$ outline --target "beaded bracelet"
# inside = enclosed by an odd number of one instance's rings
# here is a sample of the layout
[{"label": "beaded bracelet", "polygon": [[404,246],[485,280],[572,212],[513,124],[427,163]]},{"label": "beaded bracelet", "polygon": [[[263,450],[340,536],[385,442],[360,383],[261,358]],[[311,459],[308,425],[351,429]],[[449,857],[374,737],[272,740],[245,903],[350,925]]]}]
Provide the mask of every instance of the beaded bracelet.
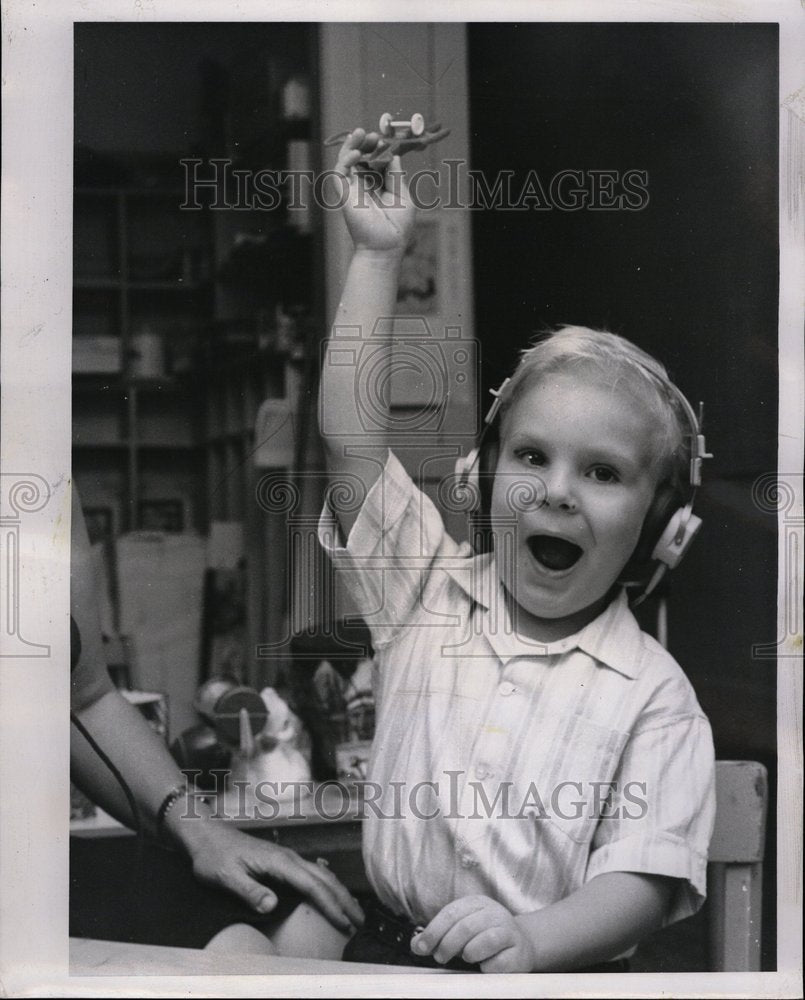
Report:
[{"label": "beaded bracelet", "polygon": [[188,793],[188,788],[186,784],[182,784],[174,787],[164,798],[157,812],[155,822],[155,833],[157,840],[165,841],[165,832],[164,828],[167,814],[177,801]]},{"label": "beaded bracelet", "polygon": [[155,822],[155,837],[163,843],[169,841],[165,831],[165,823],[169,812],[180,798],[186,797],[192,794],[195,800],[211,806],[210,796],[191,791],[186,783],[174,787],[164,798],[157,812]]}]

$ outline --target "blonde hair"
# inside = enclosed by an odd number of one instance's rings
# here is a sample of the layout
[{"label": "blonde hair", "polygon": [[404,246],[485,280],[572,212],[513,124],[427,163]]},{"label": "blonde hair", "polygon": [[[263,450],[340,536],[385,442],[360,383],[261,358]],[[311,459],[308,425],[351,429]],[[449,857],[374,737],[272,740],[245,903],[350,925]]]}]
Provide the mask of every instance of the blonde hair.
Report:
[{"label": "blonde hair", "polygon": [[507,412],[525,389],[547,376],[561,373],[577,373],[593,377],[596,381],[641,404],[654,423],[654,443],[651,462],[660,482],[666,482],[676,490],[684,493],[688,482],[690,423],[676,395],[667,371],[661,363],[631,342],[617,334],[578,326],[566,326],[543,335],[531,346],[522,351],[519,363],[501,400],[500,427],[504,426]]}]

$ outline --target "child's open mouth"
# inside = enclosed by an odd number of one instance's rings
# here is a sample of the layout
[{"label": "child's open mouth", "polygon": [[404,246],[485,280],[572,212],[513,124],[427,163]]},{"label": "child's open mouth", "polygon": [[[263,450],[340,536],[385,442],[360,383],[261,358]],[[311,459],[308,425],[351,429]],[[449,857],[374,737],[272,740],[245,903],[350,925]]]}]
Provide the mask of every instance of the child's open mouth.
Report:
[{"label": "child's open mouth", "polygon": [[533,535],[527,539],[528,546],[536,561],[545,569],[555,572],[566,570],[572,567],[582,557],[583,551],[577,544],[560,537],[545,535]]}]

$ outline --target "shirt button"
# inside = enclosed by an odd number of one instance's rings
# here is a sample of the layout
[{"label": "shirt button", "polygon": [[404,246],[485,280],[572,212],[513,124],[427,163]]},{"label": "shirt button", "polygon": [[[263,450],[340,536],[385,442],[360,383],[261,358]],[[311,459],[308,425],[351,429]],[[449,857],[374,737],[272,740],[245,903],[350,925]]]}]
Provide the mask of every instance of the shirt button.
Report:
[{"label": "shirt button", "polygon": [[470,852],[463,852],[460,857],[460,863],[463,868],[468,869],[474,867],[478,863],[477,861]]},{"label": "shirt button", "polygon": [[499,687],[499,691],[502,696],[509,696],[516,692],[516,686],[511,683],[506,681],[500,683]]},{"label": "shirt button", "polygon": [[485,765],[478,765],[475,769],[475,775],[479,780],[483,780],[490,776],[491,770]]}]

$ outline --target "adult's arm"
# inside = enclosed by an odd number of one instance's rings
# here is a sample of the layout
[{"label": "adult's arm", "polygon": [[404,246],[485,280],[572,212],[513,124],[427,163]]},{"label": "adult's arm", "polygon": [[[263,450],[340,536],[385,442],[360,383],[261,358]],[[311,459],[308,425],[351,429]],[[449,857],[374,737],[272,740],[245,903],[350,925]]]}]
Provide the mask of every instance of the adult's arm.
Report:
[{"label": "adult's arm", "polygon": [[[73,675],[73,707],[75,714],[123,776],[136,801],[147,829],[153,832],[160,805],[172,790],[184,784],[184,777],[163,743],[135,708],[128,703],[108,681],[97,610],[97,601],[89,541],[78,495],[73,490],[71,613],[80,633],[81,653]],[[326,868],[303,860],[294,852],[247,835],[225,819],[212,819],[212,808],[196,801],[189,810],[183,801],[167,812],[164,832],[191,858],[196,875],[204,881],[228,888],[259,912],[270,912],[277,903],[276,895],[263,883],[266,878],[283,881],[303,892],[337,926],[345,929],[362,921],[362,912],[347,890]],[[115,777],[73,725],[71,732],[71,774],[76,784],[100,806],[128,826],[134,822],[127,800]]]}]

